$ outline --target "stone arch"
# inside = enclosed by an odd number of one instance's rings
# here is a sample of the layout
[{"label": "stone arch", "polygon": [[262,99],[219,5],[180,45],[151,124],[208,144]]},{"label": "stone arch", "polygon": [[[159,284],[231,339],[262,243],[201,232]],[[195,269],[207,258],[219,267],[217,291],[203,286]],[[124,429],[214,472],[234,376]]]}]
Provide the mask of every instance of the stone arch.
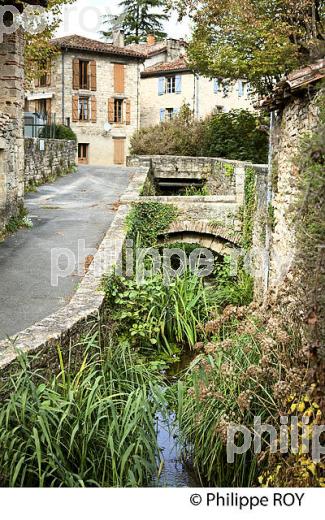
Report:
[{"label": "stone arch", "polygon": [[183,243],[196,243],[202,247],[207,248],[220,255],[225,256],[231,256],[240,253],[240,234],[221,227],[215,226],[205,222],[184,221],[179,223],[173,223],[165,233],[158,236],[158,243],[162,245],[178,242]]}]

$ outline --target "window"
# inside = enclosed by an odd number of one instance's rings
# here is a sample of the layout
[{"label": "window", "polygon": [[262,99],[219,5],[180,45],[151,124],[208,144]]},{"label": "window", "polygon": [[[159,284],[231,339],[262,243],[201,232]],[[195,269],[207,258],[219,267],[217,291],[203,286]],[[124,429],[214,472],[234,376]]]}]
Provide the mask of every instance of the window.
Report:
[{"label": "window", "polygon": [[51,62],[49,61],[39,61],[37,65],[37,71],[38,69],[37,77],[35,80],[35,87],[45,87],[50,86],[51,82]]},{"label": "window", "polygon": [[88,164],[89,156],[89,144],[83,143],[79,143],[78,146],[78,163],[81,164]]},{"label": "window", "polygon": [[176,76],[168,76],[170,77],[166,77],[165,86],[165,92],[168,93],[175,93],[176,91]]},{"label": "window", "polygon": [[165,119],[166,121],[170,120],[174,117],[174,113],[175,113],[173,108],[166,108],[165,113]]},{"label": "window", "polygon": [[47,108],[46,99],[39,99],[41,100],[37,100],[35,107],[37,113],[41,114],[45,114],[47,112]]},{"label": "window", "polygon": [[79,97],[78,104],[78,115],[79,121],[87,121],[90,119],[89,110],[89,98],[87,97]]},{"label": "window", "polygon": [[124,100],[122,99],[114,99],[114,123],[123,123],[123,106]]},{"label": "window", "polygon": [[82,89],[89,89],[89,61],[80,60],[79,63],[79,88]]}]

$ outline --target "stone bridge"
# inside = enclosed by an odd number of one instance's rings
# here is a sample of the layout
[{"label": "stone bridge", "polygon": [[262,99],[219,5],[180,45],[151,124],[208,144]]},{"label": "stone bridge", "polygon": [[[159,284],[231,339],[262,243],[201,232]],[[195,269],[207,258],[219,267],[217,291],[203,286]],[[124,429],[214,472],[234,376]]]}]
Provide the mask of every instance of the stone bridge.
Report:
[{"label": "stone bridge", "polygon": [[194,222],[190,220],[173,223],[166,232],[158,237],[158,243],[162,244],[183,243],[195,243],[204,248],[207,248],[220,255],[225,256],[231,256],[236,251],[240,250],[241,240],[241,234],[237,232],[233,232],[226,228],[213,225],[203,221]]}]

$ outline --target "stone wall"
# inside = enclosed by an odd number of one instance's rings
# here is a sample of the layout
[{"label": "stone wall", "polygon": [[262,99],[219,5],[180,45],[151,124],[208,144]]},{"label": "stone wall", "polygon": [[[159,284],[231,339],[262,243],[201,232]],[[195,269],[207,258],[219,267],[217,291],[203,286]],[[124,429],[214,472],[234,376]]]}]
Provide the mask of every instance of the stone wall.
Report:
[{"label": "stone wall", "polygon": [[131,156],[127,158],[127,166],[151,166],[152,172],[156,179],[170,179],[199,180],[204,181],[211,195],[234,195],[238,203],[243,202],[245,172],[245,168],[249,166],[260,172],[267,172],[267,165],[252,165],[251,163],[239,161],[234,161],[218,158],[166,156]]},{"label": "stone wall", "polygon": [[48,139],[27,138],[25,142],[25,188],[42,184],[50,180],[54,180],[57,176],[66,174],[72,171],[76,164],[77,145],[75,141]]},{"label": "stone wall", "polygon": [[23,172],[24,162],[23,119],[23,107],[24,103],[23,86],[23,41],[21,32],[17,31],[13,34],[3,34],[3,41],[0,45],[0,234],[10,217],[16,215],[23,200],[24,190]]},{"label": "stone wall", "polygon": [[272,205],[274,209],[274,228],[271,239],[271,248],[269,282],[270,287],[279,285],[290,270],[295,258],[295,251],[296,241],[294,229],[294,221],[297,216],[294,210],[294,206],[298,193],[298,185],[299,171],[295,163],[295,159],[301,139],[305,133],[317,128],[319,112],[317,105],[317,95],[307,91],[304,95],[291,98],[282,109],[275,114],[275,122],[273,134],[273,167],[272,174],[273,196]]}]

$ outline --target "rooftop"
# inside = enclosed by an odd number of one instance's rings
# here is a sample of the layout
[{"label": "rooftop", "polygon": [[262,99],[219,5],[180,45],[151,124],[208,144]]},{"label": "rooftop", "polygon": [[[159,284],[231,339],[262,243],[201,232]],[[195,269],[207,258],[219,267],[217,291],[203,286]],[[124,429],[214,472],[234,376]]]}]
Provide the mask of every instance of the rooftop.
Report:
[{"label": "rooftop", "polygon": [[[169,40],[162,40],[164,41],[159,41],[155,43],[146,43],[130,44],[126,47],[128,48],[135,51],[140,53],[143,57],[148,58],[154,55],[167,50],[167,41]],[[185,41],[181,39],[182,40],[174,40],[178,42],[178,43],[186,45]]]},{"label": "rooftop", "polygon": [[51,40],[51,43],[63,49],[74,49],[103,54],[120,56],[124,56],[136,59],[143,59],[143,55],[128,47],[118,47],[111,44],[77,35],[72,35],[59,38]]},{"label": "rooftop", "polygon": [[323,58],[307,66],[292,72],[275,86],[272,93],[262,101],[261,106],[268,108],[273,109],[282,104],[284,100],[296,92],[307,88],[316,82],[325,78],[325,59]]},{"label": "rooftop", "polygon": [[146,77],[158,75],[166,73],[179,72],[190,72],[191,70],[187,62],[185,57],[182,57],[175,60],[169,62],[157,64],[149,67],[144,70],[141,75],[142,77]]}]

